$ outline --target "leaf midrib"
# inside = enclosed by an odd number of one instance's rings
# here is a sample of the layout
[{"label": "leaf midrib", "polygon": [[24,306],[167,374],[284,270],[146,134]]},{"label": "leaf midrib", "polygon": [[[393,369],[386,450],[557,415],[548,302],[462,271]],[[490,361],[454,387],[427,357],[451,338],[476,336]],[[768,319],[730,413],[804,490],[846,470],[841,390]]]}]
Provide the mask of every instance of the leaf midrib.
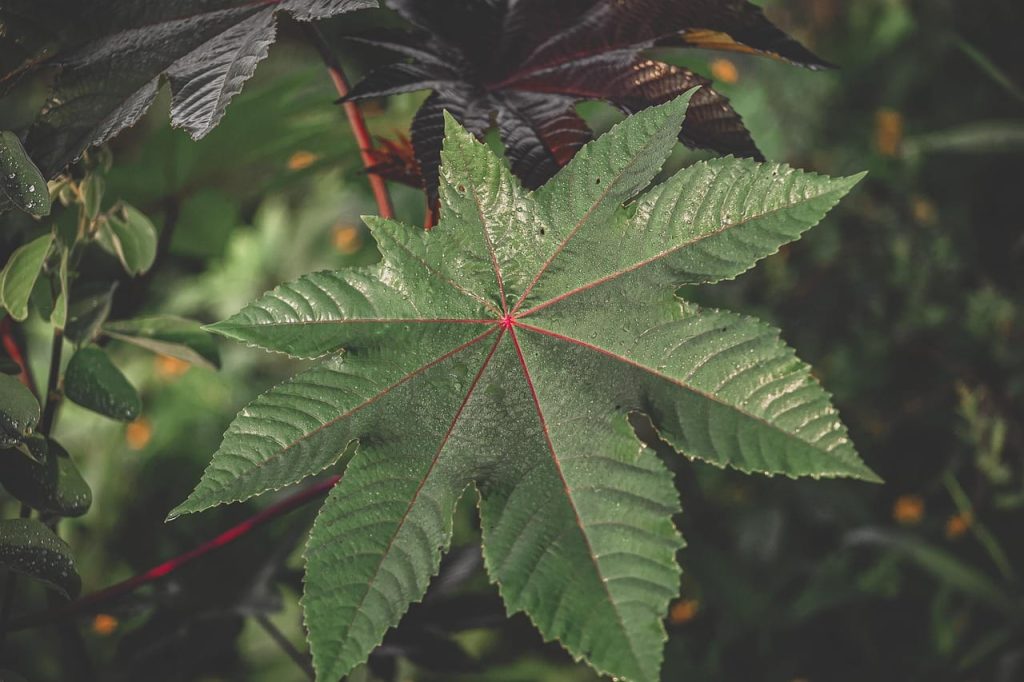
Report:
[{"label": "leaf midrib", "polygon": [[[690,392],[697,396],[734,411],[796,442],[802,446],[812,448],[828,456],[835,456],[835,451],[826,449],[802,439],[798,436],[778,427],[763,417],[752,413],[738,406],[727,403],[714,394],[696,387],[680,379],[669,376],[628,357],[585,341],[563,334],[517,321],[516,327],[598,353],[607,357],[645,372],[657,378],[670,383]],[[846,458],[839,458],[846,465]]]},{"label": "leaf midrib", "polygon": [[[366,599],[371,592],[385,562],[391,554],[392,548],[414,508],[422,491],[428,482],[436,467],[446,446],[475,390],[499,346],[504,336],[505,329],[501,329],[493,345],[471,383],[462,401],[457,409],[450,425],[440,443],[428,469],[420,481],[416,490],[413,494],[405,511],[400,519],[380,556],[380,559],[370,579],[365,584],[365,590],[355,608],[355,613],[361,613]],[[352,618],[348,623],[340,641],[347,641],[356,619]]]},{"label": "leaf midrib", "polygon": [[293,440],[285,446],[259,462],[252,465],[252,469],[246,473],[245,477],[240,476],[233,478],[233,484],[245,480],[258,473],[270,462],[278,460],[299,444],[306,441],[321,432],[380,400],[393,390],[419,376],[437,365],[442,363],[482,341],[492,334],[499,328],[496,324],[494,327],[410,372],[397,381],[361,403]]},{"label": "leaf midrib", "polygon": [[533,402],[544,438],[575,519],[578,528],[586,546],[587,555],[591,562],[599,582],[606,595],[610,606],[615,615],[621,632],[629,644],[629,651],[638,670],[643,670],[644,666],[641,662],[630,631],[626,626],[616,601],[612,595],[608,583],[605,578],[584,523],[577,507],[572,491],[564,474],[559,457],[552,441],[543,410],[517,336],[516,328],[523,326],[517,323],[510,328],[510,335]]},{"label": "leaf midrib", "polygon": [[[450,285],[453,289],[489,309],[496,314],[502,314],[499,310],[483,297],[476,294],[463,287],[449,277],[432,266],[425,260],[405,245],[401,240],[391,236],[390,241],[419,263],[434,277]],[[497,269],[497,262],[492,263]]]},{"label": "leaf midrib", "polygon": [[538,304],[521,313],[517,317],[522,318],[535,313],[554,304],[562,301],[574,295],[591,289],[614,280],[704,241],[745,225],[756,220],[764,219],[782,211],[789,210],[808,202],[817,200],[832,194],[840,194],[841,190],[831,188],[813,196],[806,197],[800,201],[758,213],[738,221],[726,224],[712,231],[703,234],[676,246],[658,253],[629,267],[614,271],[598,279],[584,284]]},{"label": "leaf midrib", "polygon": [[586,224],[611,193],[612,189],[616,187],[628,171],[636,165],[647,151],[656,145],[656,140],[653,136],[639,152],[634,154],[628,163],[614,176],[613,180],[607,183],[601,193],[552,254],[543,264],[539,270],[513,307],[512,312],[514,315],[527,299],[529,295],[552,263],[559,256],[569,243]]},{"label": "leaf midrib", "polygon": [[256,328],[321,325],[370,324],[401,324],[410,323],[461,324],[496,324],[498,319],[444,318],[349,318],[345,319],[339,319],[280,321],[261,322],[240,324],[227,322],[208,325],[207,328],[222,332],[233,327],[240,328]]}]

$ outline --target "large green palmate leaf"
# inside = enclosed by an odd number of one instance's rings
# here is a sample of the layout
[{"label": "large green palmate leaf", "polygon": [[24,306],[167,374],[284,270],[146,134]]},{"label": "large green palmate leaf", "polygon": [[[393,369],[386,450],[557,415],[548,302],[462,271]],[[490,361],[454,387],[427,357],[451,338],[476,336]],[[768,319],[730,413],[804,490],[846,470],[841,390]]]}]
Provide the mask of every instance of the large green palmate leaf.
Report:
[{"label": "large green palmate leaf", "polygon": [[368,220],[383,257],[375,267],[314,274],[277,288],[212,330],[250,344],[299,357],[326,359],[254,401],[238,415],[195,491],[172,515],[194,512],[294,483],[335,463],[355,443],[359,448],[320,512],[308,544],[304,609],[318,679],[336,680],[363,660],[414,601],[421,599],[451,539],[456,501],[472,486],[479,496],[486,567],[511,612],[525,611],[543,634],[602,672],[640,682],[658,679],[665,632],[661,621],[680,581],[675,555],[683,543],[671,520],[680,505],[668,470],[632,433],[626,417],[634,411],[648,414],[664,439],[689,458],[770,474],[876,478],[858,457],[826,393],[773,329],[757,321],[680,301],[675,288],[734,277],[813,226],[858,180],[834,180],[780,166],[728,159],[694,165],[627,205],[657,175],[679,132],[688,96],[634,116],[582,150],[555,178],[535,193],[524,191],[501,160],[449,118],[441,176],[442,221],[431,234],[376,217]]}]

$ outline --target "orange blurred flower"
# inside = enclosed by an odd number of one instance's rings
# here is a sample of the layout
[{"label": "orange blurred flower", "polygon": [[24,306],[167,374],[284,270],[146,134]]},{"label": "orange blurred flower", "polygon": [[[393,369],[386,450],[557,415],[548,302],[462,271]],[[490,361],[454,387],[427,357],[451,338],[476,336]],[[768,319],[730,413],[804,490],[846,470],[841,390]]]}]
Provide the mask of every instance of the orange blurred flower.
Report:
[{"label": "orange blurred flower", "polygon": [[142,450],[147,446],[152,437],[153,429],[150,421],[144,417],[141,417],[136,420],[128,424],[125,429],[125,438],[129,448],[133,450]]},{"label": "orange blurred flower", "polygon": [[333,228],[332,241],[334,248],[342,254],[349,255],[356,253],[363,247],[363,239],[361,231],[357,226],[346,224],[338,224]]},{"label": "orange blurred flower", "polygon": [[319,156],[309,151],[302,150],[294,152],[287,162],[287,168],[293,171],[297,171],[305,169],[313,165],[319,158]]},{"label": "orange blurred flower", "polygon": [[733,84],[739,81],[739,72],[737,67],[731,60],[723,58],[719,58],[712,61],[710,64],[711,73],[716,80],[729,84]]},{"label": "orange blurred flower", "polygon": [[119,624],[118,619],[112,615],[100,613],[95,616],[92,623],[92,630],[97,634],[103,636],[108,636],[116,630]]},{"label": "orange blurred flower", "polygon": [[904,118],[900,112],[884,108],[877,111],[875,117],[875,145],[878,152],[884,156],[894,157],[899,155],[904,135]]},{"label": "orange blurred flower", "polygon": [[699,611],[699,600],[680,600],[673,604],[670,610],[670,614],[669,619],[671,624],[680,625],[689,622],[695,618]]},{"label": "orange blurred flower", "polygon": [[925,505],[923,498],[917,495],[904,495],[897,498],[893,506],[892,513],[893,519],[904,525],[914,525],[920,522],[924,515]]},{"label": "orange blurred flower", "polygon": [[968,531],[974,519],[970,513],[953,515],[947,520],[945,528],[945,533],[948,539],[957,539],[963,536]]},{"label": "orange blurred flower", "polygon": [[926,225],[931,225],[935,223],[937,218],[938,212],[935,204],[925,197],[918,195],[911,197],[911,207],[914,218],[919,224]]},{"label": "orange blurred flower", "polygon": [[159,377],[165,379],[171,379],[179,377],[188,371],[191,366],[187,361],[174,357],[163,355],[158,355],[155,360],[156,372]]}]

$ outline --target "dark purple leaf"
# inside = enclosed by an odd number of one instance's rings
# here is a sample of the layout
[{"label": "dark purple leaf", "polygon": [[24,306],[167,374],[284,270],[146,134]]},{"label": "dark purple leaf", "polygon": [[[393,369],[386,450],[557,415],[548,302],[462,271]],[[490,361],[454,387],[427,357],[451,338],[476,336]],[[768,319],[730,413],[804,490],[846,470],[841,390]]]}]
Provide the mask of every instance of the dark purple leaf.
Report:
[{"label": "dark purple leaf", "polygon": [[433,90],[412,124],[412,140],[431,201],[435,200],[444,108],[479,137],[492,126],[499,128],[513,170],[530,189],[542,185],[590,139],[590,131],[573,109],[580,100],[605,100],[630,114],[667,101],[692,88],[698,87],[680,137],[688,145],[743,157],[763,158],[739,116],[725,97],[711,88],[709,80],[687,69],[644,57],[643,50],[654,47],[698,47],[767,55],[812,68],[829,66],[770,22],[760,8],[744,0],[451,0],[443,3],[420,0],[391,0],[388,4],[415,27],[414,33],[379,32],[361,36],[355,40],[392,51],[412,61],[376,70],[352,91],[351,100],[423,89]]}]

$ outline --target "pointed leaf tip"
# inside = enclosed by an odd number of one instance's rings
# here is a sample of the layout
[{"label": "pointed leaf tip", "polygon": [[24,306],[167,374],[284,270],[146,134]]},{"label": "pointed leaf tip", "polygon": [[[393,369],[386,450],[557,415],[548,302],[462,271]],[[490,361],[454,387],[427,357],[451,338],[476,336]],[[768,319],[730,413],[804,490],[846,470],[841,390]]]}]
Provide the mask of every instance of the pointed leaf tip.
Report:
[{"label": "pointed leaf tip", "polygon": [[[680,119],[680,128],[682,125],[683,119],[689,107],[693,96],[700,90],[702,86],[695,86],[670,100],[662,104],[649,108],[655,110],[670,111],[674,113],[677,111]],[[649,110],[644,110],[638,115],[640,115]]]},{"label": "pointed leaf tip", "polygon": [[[306,586],[302,602],[315,666],[321,677],[336,679],[359,663],[424,593],[450,540],[452,511],[467,484],[478,484],[486,566],[510,612],[526,611],[541,632],[596,668],[635,682],[656,681],[665,639],[661,621],[680,584],[676,555],[681,542],[671,521],[680,506],[670,475],[658,457],[639,446],[624,414],[643,409],[664,439],[689,457],[753,473],[879,480],[860,460],[828,395],[772,327],[748,318],[679,302],[673,295],[680,284],[704,284],[737,276],[817,223],[862,176],[833,179],[779,165],[727,159],[696,164],[637,198],[659,173],[674,143],[691,93],[634,116],[582,150],[545,186],[527,193],[493,151],[445,113],[446,149],[441,189],[443,227],[433,236],[375,216],[363,218],[378,237],[381,265],[310,274],[270,292],[235,316],[205,329],[303,358],[347,348],[252,401],[236,418],[195,491],[167,515],[168,520],[281,488],[336,465],[353,442],[362,443],[321,510],[306,550]],[[558,604],[586,604],[588,618],[568,618]]]},{"label": "pointed leaf tip", "polygon": [[464,127],[448,109],[444,109],[442,113],[444,124],[445,134],[446,136],[453,135],[459,132],[466,132]]},{"label": "pointed leaf tip", "polygon": [[201,326],[201,329],[206,332],[231,338],[235,338],[227,330],[230,326],[229,324],[231,319],[230,317],[225,320],[207,324]]},{"label": "pointed leaf tip", "polygon": [[884,479],[872,469],[862,462],[860,464],[860,472],[852,477],[865,482],[875,484],[883,485],[886,483]]}]

